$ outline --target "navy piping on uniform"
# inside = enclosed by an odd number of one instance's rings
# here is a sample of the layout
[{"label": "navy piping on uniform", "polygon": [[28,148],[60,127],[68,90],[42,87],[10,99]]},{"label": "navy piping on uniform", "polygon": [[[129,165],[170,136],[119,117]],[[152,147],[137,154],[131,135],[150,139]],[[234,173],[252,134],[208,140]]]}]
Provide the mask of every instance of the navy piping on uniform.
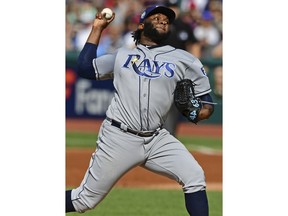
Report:
[{"label": "navy piping on uniform", "polygon": [[[89,176],[87,176],[86,180],[82,187],[82,190],[76,195],[80,197],[72,200],[72,201],[76,200],[81,199],[80,196],[80,195],[84,190],[85,186],[87,183]],[[92,167],[94,163],[95,159],[95,158],[96,157],[92,156],[93,159],[92,160],[91,166],[88,168],[89,172],[88,171],[89,175],[90,175],[94,178],[91,173],[90,170]],[[85,202],[84,204],[89,208]]]},{"label": "navy piping on uniform", "polygon": [[[176,49],[175,47],[174,49],[161,53],[157,54],[154,56],[154,60],[156,60],[157,56],[171,52],[175,51]],[[149,89],[149,97],[150,95],[150,87]],[[161,121],[163,122],[163,118]],[[148,114],[148,113],[147,112],[147,114]]]},{"label": "navy piping on uniform", "polygon": [[147,92],[148,96],[147,94],[148,99],[147,112],[147,130],[150,130],[150,124],[149,117],[150,103],[150,97],[151,83],[151,79],[149,79],[148,88],[148,94]]},{"label": "navy piping on uniform", "polygon": [[200,93],[200,97],[203,93],[203,95],[208,93],[211,89],[212,88],[207,89],[207,90],[197,93],[198,96]]},{"label": "navy piping on uniform", "polygon": [[[174,49],[164,52],[156,54],[154,57],[154,60],[156,60],[157,56],[171,52],[175,51],[176,49],[175,47]],[[149,115],[149,104],[150,100],[148,100],[148,107],[147,111],[148,121],[148,128],[149,126],[149,118],[148,113]],[[149,84],[149,92],[148,96],[150,99],[150,81]],[[155,48],[157,47],[151,47],[151,49]],[[162,120],[163,122],[163,119]]]},{"label": "navy piping on uniform", "polygon": [[[198,96],[200,94],[201,96],[203,92],[203,95],[207,93],[212,89],[210,88],[201,92],[197,93]],[[197,85],[193,80],[192,83],[196,86]]]},{"label": "navy piping on uniform", "polygon": [[[138,91],[139,95],[139,109],[140,125],[141,126],[140,130],[143,130],[143,123],[141,112],[142,114],[141,109],[141,78],[143,77],[139,76],[139,93]],[[137,48],[138,50],[143,53],[144,57],[144,59],[146,58],[146,54],[143,50],[138,47]]]},{"label": "navy piping on uniform", "polygon": [[156,60],[156,57],[159,55],[165,54],[171,52],[175,51],[176,49],[175,47],[174,49],[161,53],[155,55],[154,60]]},{"label": "navy piping on uniform", "polygon": [[141,77],[140,76],[138,77],[139,83],[139,89],[138,93],[139,103],[139,110],[140,124],[140,130],[142,130],[143,126],[142,121],[142,117],[141,112],[142,114],[141,109]]}]

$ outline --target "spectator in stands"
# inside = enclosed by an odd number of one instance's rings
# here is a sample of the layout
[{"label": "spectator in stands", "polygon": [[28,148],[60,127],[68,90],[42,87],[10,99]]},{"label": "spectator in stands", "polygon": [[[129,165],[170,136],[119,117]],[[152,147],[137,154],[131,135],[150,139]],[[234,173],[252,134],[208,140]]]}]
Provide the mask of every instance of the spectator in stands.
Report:
[{"label": "spectator in stands", "polygon": [[[214,86],[214,92],[215,96],[220,97],[222,97],[222,72],[222,66],[218,66],[213,70]],[[212,51],[212,57],[216,59],[221,59],[222,57],[222,40]]]},{"label": "spectator in stands", "polygon": [[82,0],[82,2],[79,6],[79,23],[77,28],[77,32],[75,38],[75,49],[78,51],[82,50],[83,47],[91,30],[92,23],[94,20],[97,10],[94,6],[92,1],[90,0]]},{"label": "spectator in stands", "polygon": [[164,42],[176,48],[177,48],[185,50],[191,53],[195,56],[199,58],[201,55],[200,45],[193,32],[191,28],[187,23],[183,21],[178,4],[179,4],[177,0],[168,0],[166,4],[169,7],[175,12],[176,16],[176,18],[170,27],[170,34],[169,38]]},{"label": "spectator in stands", "polygon": [[122,35],[123,29],[123,25],[119,24],[111,24],[108,29],[105,30],[107,30],[103,36],[102,34],[102,36],[97,49],[97,56],[100,56],[104,54],[111,53],[120,47],[123,46],[124,43]]},{"label": "spectator in stands", "polygon": [[222,73],[222,66],[216,66],[218,67],[214,68],[213,72],[214,82],[214,87],[213,91],[215,95],[215,96],[220,97],[222,97],[222,78],[223,80]]},{"label": "spectator in stands", "polygon": [[138,26],[138,22],[140,18],[140,15],[129,15],[131,16],[127,16],[124,23],[125,29],[125,31],[123,37],[124,46],[131,49],[135,47],[135,43],[133,38],[132,35],[132,34]]},{"label": "spectator in stands", "polygon": [[202,58],[212,58],[211,53],[214,47],[215,47],[219,44],[222,39],[221,38],[221,34],[220,32],[214,24],[213,21],[214,17],[210,11],[204,11],[202,15],[202,18],[200,24],[194,28],[194,33],[196,38],[201,42],[202,48],[201,54]]},{"label": "spectator in stands", "polygon": [[212,14],[214,18],[214,23],[217,28],[221,33],[222,36],[222,13],[223,15],[222,8],[222,1],[218,0],[211,0],[208,5],[208,10],[211,11]]},{"label": "spectator in stands", "polygon": [[75,49],[75,36],[77,32],[78,14],[78,8],[76,4],[75,4],[73,0],[67,0],[66,3],[66,26],[65,24],[66,30],[66,41],[65,39],[66,45],[66,50],[69,51],[74,51]]}]

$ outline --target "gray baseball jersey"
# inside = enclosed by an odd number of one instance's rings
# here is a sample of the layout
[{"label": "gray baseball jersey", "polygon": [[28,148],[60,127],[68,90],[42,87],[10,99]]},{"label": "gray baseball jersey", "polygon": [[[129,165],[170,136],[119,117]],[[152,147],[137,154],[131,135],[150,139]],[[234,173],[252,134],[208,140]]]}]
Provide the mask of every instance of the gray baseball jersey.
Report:
[{"label": "gray baseball jersey", "polygon": [[173,102],[173,93],[175,89],[177,81],[186,78],[191,79],[195,84],[195,91],[196,97],[211,92],[209,81],[204,70],[203,66],[200,61],[189,53],[179,49],[169,46],[162,46],[149,49],[142,45],[140,45],[132,51],[128,49],[120,49],[114,54],[97,58],[94,63],[96,75],[99,80],[114,75],[114,84],[116,91],[115,96],[107,112],[107,116],[124,123],[136,130],[154,130],[164,123],[168,112]]},{"label": "gray baseball jersey", "polygon": [[[195,92],[197,97],[211,92],[208,78],[200,61],[188,52],[168,46],[159,46],[148,48],[139,44],[134,50],[122,48],[113,53],[101,56],[93,60],[96,79],[113,79],[115,90],[115,95],[106,113],[107,117],[103,122],[99,132],[96,149],[91,158],[90,165],[80,186],[72,191],[72,202],[77,212],[83,212],[96,206],[107,194],[119,178],[135,166],[142,166],[147,169],[175,180],[181,185],[185,193],[190,193],[205,189],[205,178],[203,170],[188,150],[174,137],[165,129],[161,128],[174,101],[173,94],[177,81],[187,78],[192,80],[195,84]],[[140,136],[134,132],[148,132],[152,134],[148,136]]]}]

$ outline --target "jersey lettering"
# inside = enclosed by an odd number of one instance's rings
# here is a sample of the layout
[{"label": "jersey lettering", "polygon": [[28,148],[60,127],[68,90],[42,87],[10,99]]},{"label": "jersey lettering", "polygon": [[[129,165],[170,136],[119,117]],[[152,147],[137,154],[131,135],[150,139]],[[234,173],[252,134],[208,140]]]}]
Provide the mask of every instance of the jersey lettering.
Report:
[{"label": "jersey lettering", "polygon": [[165,70],[165,75],[170,78],[173,77],[175,72],[176,66],[175,64],[169,63],[167,61],[167,64],[165,64],[166,72]]},{"label": "jersey lettering", "polygon": [[175,73],[176,65],[172,63],[166,62],[162,62],[149,59],[145,59],[143,60],[138,64],[139,58],[140,60],[140,55],[128,55],[128,57],[126,61],[123,65],[122,67],[126,68],[130,68],[132,64],[132,68],[139,76],[143,76],[152,79],[161,77],[163,75],[169,78],[173,77]]},{"label": "jersey lettering", "polygon": [[207,76],[206,72],[203,66],[201,69],[201,70],[204,76]]}]

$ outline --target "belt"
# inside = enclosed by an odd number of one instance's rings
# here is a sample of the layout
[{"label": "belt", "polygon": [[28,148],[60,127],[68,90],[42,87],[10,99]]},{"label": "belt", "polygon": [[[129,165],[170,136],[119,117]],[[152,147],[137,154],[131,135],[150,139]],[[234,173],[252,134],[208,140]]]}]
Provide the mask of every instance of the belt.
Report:
[{"label": "belt", "polygon": [[128,132],[135,135],[142,137],[149,137],[154,135],[158,135],[159,132],[162,128],[162,126],[158,128],[154,131],[137,131],[127,127],[128,126],[124,124],[108,117],[105,118],[110,122],[111,122],[111,125],[116,127],[126,132]]}]

